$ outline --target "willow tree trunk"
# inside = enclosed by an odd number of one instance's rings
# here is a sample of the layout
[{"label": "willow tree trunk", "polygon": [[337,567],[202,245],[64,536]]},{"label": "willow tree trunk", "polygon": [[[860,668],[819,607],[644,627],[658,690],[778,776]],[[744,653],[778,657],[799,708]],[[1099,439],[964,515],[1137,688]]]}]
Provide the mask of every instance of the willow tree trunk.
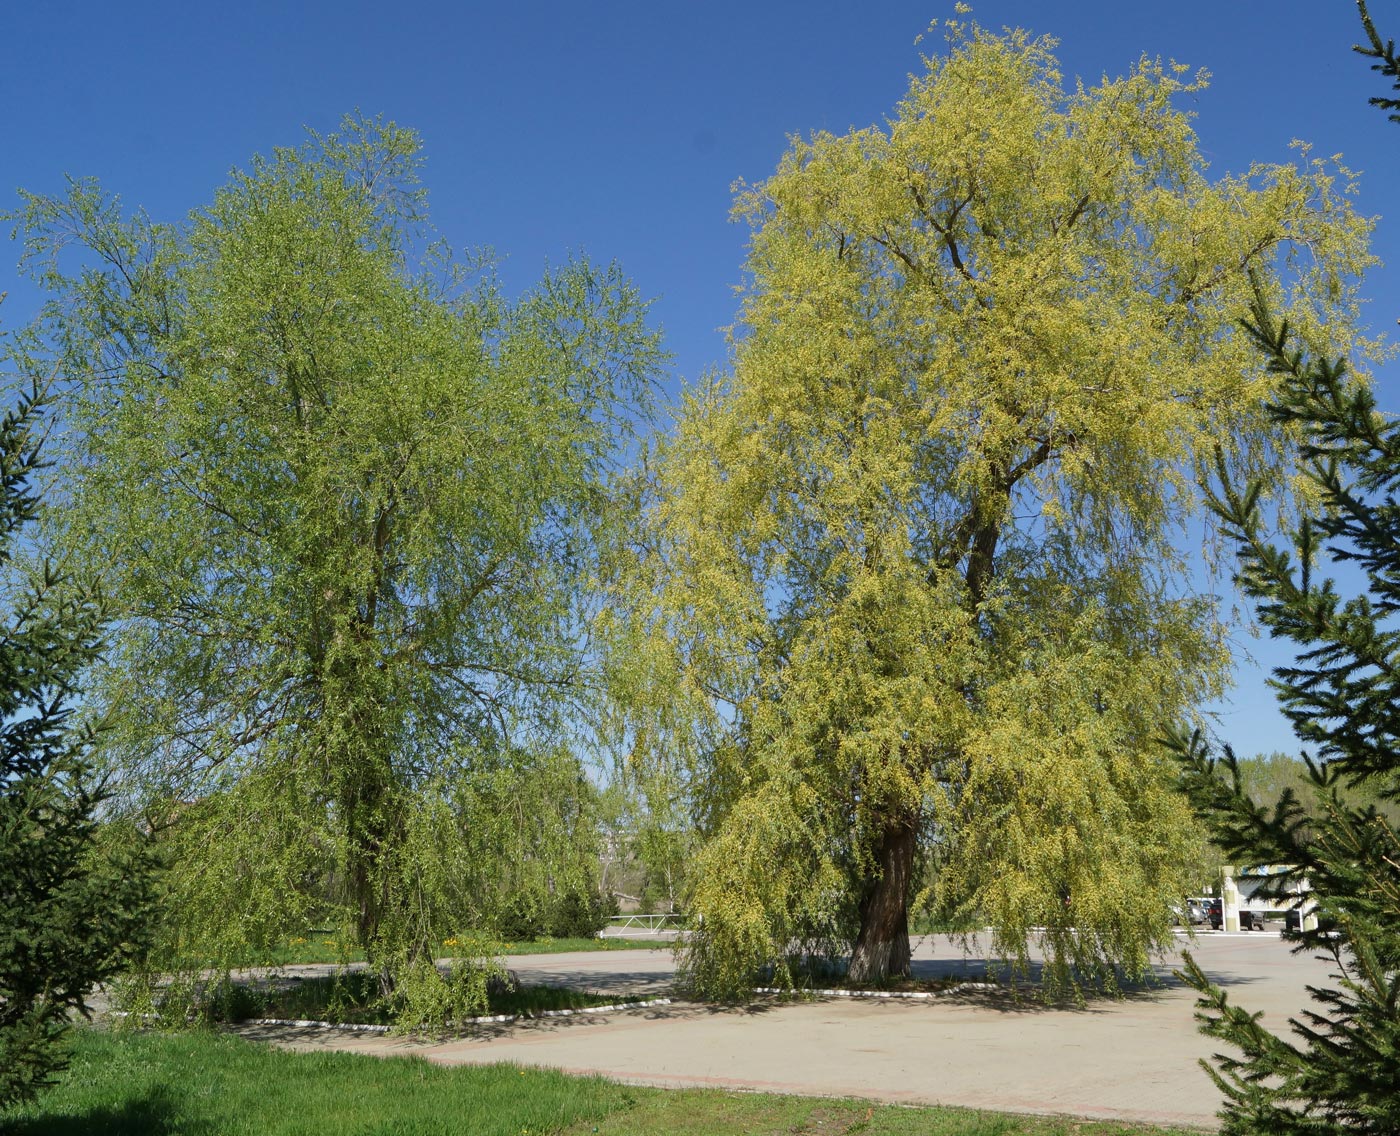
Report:
[{"label": "willow tree trunk", "polygon": [[382,810],[382,794],[366,794],[370,799],[361,798],[347,811],[350,821],[347,843],[347,865],[357,944],[364,952],[371,969],[376,971],[382,995],[390,995],[393,988],[392,976],[380,955],[380,935],[385,905],[384,884],[380,859],[385,843],[387,828]]},{"label": "willow tree trunk", "polygon": [[910,969],[911,952],[908,928],[908,902],[917,847],[917,825],[903,821],[886,825],[875,852],[879,873],[868,885],[860,903],[860,930],[853,950],[848,976],[852,982],[877,983],[892,977],[908,976]]},{"label": "willow tree trunk", "polygon": [[344,771],[347,781],[340,804],[346,826],[345,865],[357,944],[363,950],[370,969],[376,973],[382,994],[387,997],[394,992],[394,979],[384,940],[386,919],[392,923],[395,912],[389,908],[393,900],[385,852],[401,844],[403,837],[402,817],[388,773],[382,766],[376,767],[370,754],[351,750],[345,754],[346,761],[355,761],[358,767]]}]

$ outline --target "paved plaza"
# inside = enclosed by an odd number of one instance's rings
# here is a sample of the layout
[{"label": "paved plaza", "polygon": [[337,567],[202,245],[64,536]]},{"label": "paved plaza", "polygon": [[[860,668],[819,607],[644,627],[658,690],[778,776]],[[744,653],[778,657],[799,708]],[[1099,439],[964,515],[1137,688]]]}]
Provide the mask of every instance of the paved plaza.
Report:
[{"label": "paved plaza", "polygon": [[[926,1001],[826,999],[720,1008],[682,1002],[640,1010],[488,1026],[470,1037],[435,1043],[397,1037],[275,1027],[249,1028],[243,1032],[297,1048],[333,1048],[381,1054],[412,1053],[446,1064],[508,1061],[661,1086],[703,1086],[865,1098],[898,1103],[929,1103],[1214,1127],[1220,1095],[1197,1062],[1218,1047],[1198,1032],[1193,1019],[1194,993],[1170,975],[1176,958],[1159,967],[1159,984],[1119,1000],[1099,1000],[1082,1007],[1044,1007],[1032,994],[1017,1001],[995,992],[971,990]],[[1275,933],[1203,934],[1186,947],[1228,994],[1278,1028],[1307,1004],[1306,984],[1326,983],[1331,964],[1292,955]],[[675,971],[670,949],[511,957],[509,964],[525,983],[549,983],[652,997],[669,989]],[[981,977],[984,965],[946,938],[924,939],[915,952],[915,974]]]}]

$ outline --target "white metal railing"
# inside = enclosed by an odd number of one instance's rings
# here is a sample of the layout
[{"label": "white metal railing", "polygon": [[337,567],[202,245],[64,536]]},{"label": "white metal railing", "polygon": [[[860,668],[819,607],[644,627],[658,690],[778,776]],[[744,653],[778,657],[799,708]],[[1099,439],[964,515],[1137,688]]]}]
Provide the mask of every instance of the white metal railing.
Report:
[{"label": "white metal railing", "polygon": [[618,933],[630,930],[637,931],[643,934],[657,935],[667,931],[677,931],[682,929],[688,917],[678,913],[665,913],[661,914],[634,914],[614,916],[609,919],[609,925],[599,934]]}]

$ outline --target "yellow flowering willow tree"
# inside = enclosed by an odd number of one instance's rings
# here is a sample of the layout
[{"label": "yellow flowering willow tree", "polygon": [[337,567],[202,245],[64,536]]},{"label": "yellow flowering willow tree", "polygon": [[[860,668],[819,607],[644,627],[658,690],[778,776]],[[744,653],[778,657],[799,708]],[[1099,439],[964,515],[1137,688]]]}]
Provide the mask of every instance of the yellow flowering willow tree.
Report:
[{"label": "yellow flowering willow tree", "polygon": [[1246,176],[1209,180],[1179,97],[1204,83],[1146,58],[1126,77],[1066,92],[1048,39],[950,24],[948,53],[930,60],[887,126],[794,141],[773,178],[740,192],[737,209],[753,232],[732,373],[689,393],[677,434],[659,453],[653,540],[631,600],[637,677],[660,693],[657,710],[634,726],[635,753],[680,760],[704,835],[690,905],[703,920],[687,956],[699,987],[733,993],[796,953],[852,951],[850,977],[870,981],[908,972],[911,903],[990,921],[997,953],[1024,968],[1039,933],[1053,982],[1110,981],[1120,967],[1139,972],[1165,937],[1193,855],[1192,823],[1154,740],[1158,724],[1222,690],[1230,662],[1213,605],[1195,597],[1173,540],[1197,505],[1194,470],[1216,448],[1250,468],[1279,467],[1288,450],[1256,411],[1271,383],[1235,323],[1257,278],[1305,334],[1347,342],[1355,313],[1349,282],[1367,261],[1367,229],[1326,167],[1255,167]]}]

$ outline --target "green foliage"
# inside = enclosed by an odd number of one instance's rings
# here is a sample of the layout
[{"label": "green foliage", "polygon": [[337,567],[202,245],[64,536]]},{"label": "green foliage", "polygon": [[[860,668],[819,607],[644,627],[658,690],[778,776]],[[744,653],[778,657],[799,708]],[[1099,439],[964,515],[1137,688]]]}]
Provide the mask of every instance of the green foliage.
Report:
[{"label": "green foliage", "polygon": [[675,438],[659,447],[647,500],[651,526],[617,602],[618,685],[647,709],[626,723],[635,765],[671,770],[705,838],[692,866],[687,909],[705,920],[690,945],[691,973],[706,990],[742,990],[757,965],[854,949],[852,969],[868,980],[907,966],[909,904],[992,924],[995,950],[1022,966],[1036,937],[1049,949],[1051,984],[1113,979],[1119,966],[1138,972],[1170,934],[1170,906],[1186,893],[1197,842],[1170,765],[1153,741],[1160,721],[1218,693],[1229,671],[1223,630],[1209,601],[1193,597],[1178,539],[1200,506],[1193,476],[1219,445],[1238,466],[1280,476],[1281,433],[1259,411],[1273,381],[1232,324],[1248,302],[1252,269],[1307,332],[1352,349],[1353,274],[1368,263],[1367,232],[1331,167],[1262,167],[1211,183],[1179,99],[1202,85],[1146,58],[1126,77],[1066,92],[1048,40],[951,24],[949,53],[929,60],[888,125],[794,142],[772,179],[740,192],[737,211],[753,229],[733,372],[689,392]]},{"label": "green foliage", "polygon": [[[1297,756],[1276,752],[1237,760],[1243,791],[1258,805],[1271,812],[1289,795],[1307,818],[1299,832],[1300,838],[1309,839],[1315,823],[1325,815],[1325,803],[1314,794],[1314,784],[1308,764]],[[1372,807],[1393,827],[1400,826],[1400,805],[1384,800],[1382,783],[1363,780],[1354,785],[1339,783],[1334,787],[1340,801],[1349,808],[1360,809]]]},{"label": "green foliage", "polygon": [[489,1009],[488,988],[491,980],[504,973],[488,954],[489,943],[478,940],[475,953],[469,948],[460,952],[462,957],[452,959],[445,968],[439,967],[432,957],[421,955],[401,960],[393,970],[396,979],[387,1007],[395,1012],[397,1025],[404,1029],[424,1028],[442,1030],[458,1028],[469,1018],[484,1013]]},{"label": "green foliage", "polygon": [[[661,354],[639,297],[617,270],[575,261],[551,271],[518,303],[500,296],[486,261],[457,265],[428,229],[416,135],[386,122],[347,119],[342,131],[256,159],[178,227],[126,214],[92,182],[74,182],[65,198],[27,196],[19,222],[31,271],[55,296],[26,345],[30,369],[57,368],[66,386],[61,438],[64,471],[54,530],[89,565],[103,568],[116,619],[112,648],[91,695],[113,721],[104,749],[128,806],[159,832],[174,864],[156,966],[196,971],[261,953],[307,926],[332,926],[366,953],[388,983],[410,976],[446,933],[490,925],[501,901],[482,882],[510,874],[512,842],[531,847],[527,869],[578,880],[588,817],[580,763],[590,689],[585,639],[589,576],[621,520],[611,478],[631,426],[644,414]],[[513,806],[497,821],[482,820],[506,796]]]},{"label": "green foliage", "polygon": [[21,576],[13,566],[21,530],[38,516],[39,500],[29,485],[39,468],[43,393],[36,387],[0,418],[0,566],[6,570],[9,607],[0,641],[0,922],[0,1106],[34,1097],[65,1066],[68,1054],[61,1043],[72,1013],[87,1014],[86,999],[92,988],[127,966],[142,948],[152,914],[153,865],[143,839],[118,822],[103,824],[99,817],[108,796],[91,763],[92,730],[74,724],[75,679],[99,652],[103,610],[100,594],[46,561],[35,575]]},{"label": "green foliage", "polygon": [[[1348,379],[1343,362],[1310,357],[1291,347],[1288,325],[1275,319],[1261,297],[1249,324],[1261,348],[1286,382],[1273,413],[1303,428],[1302,459],[1317,488],[1321,507],[1290,534],[1292,549],[1270,543],[1260,518],[1254,484],[1239,492],[1226,478],[1215,505],[1240,545],[1240,585],[1257,603],[1259,618],[1275,636],[1293,641],[1301,652],[1296,664],[1276,669],[1274,681],[1284,710],[1300,738],[1315,748],[1307,760],[1309,809],[1290,785],[1269,808],[1248,792],[1246,772],[1228,749],[1218,764],[1197,735],[1179,734],[1173,742],[1187,772],[1186,786],[1221,847],[1238,863],[1288,865],[1288,870],[1270,878],[1276,894],[1300,878],[1310,883],[1321,929],[1299,934],[1298,949],[1320,952],[1336,961],[1333,986],[1311,989],[1316,1006],[1290,1022],[1295,1041],[1274,1033],[1229,998],[1189,959],[1185,975],[1201,993],[1199,1017],[1205,1031],[1240,1050],[1242,1057],[1219,1057],[1211,1073],[1230,1104],[1221,1114],[1225,1133],[1393,1133],[1400,1122],[1400,837],[1384,813],[1344,791],[1363,786],[1389,804],[1400,802],[1400,739],[1395,672],[1400,636],[1389,624],[1400,598],[1399,510],[1394,495],[1400,483],[1400,427],[1379,415],[1368,387]],[[1365,575],[1366,591],[1344,601],[1333,580],[1316,575],[1322,561],[1354,565]]]},{"label": "green foliage", "polygon": [[599,794],[573,755],[560,750],[545,760],[518,754],[477,769],[457,787],[457,812],[471,853],[453,871],[465,902],[474,902],[480,913],[476,925],[492,926],[503,941],[520,941],[546,936],[593,935],[612,913],[610,900],[600,892],[600,828],[603,818]]},{"label": "green foliage", "polygon": [[643,828],[635,838],[635,856],[643,871],[641,883],[640,908],[642,913],[673,913],[680,909],[680,897],[684,894],[690,859],[693,854],[693,833],[679,827],[666,827],[653,823]]},{"label": "green foliage", "polygon": [[[1226,1098],[1221,1130],[1228,1135],[1390,1133],[1400,1130],[1400,836],[1391,818],[1400,800],[1400,633],[1393,618],[1400,607],[1400,424],[1378,412],[1369,386],[1348,376],[1346,363],[1304,350],[1261,293],[1245,325],[1282,385],[1270,413],[1301,434],[1301,459],[1318,505],[1278,543],[1271,542],[1260,514],[1258,484],[1233,482],[1221,469],[1214,507],[1239,545],[1239,581],[1271,635],[1291,642],[1299,652],[1295,663],[1275,669],[1273,684],[1295,732],[1307,746],[1305,786],[1285,785],[1271,804],[1250,793],[1250,770],[1227,749],[1217,762],[1199,736],[1180,731],[1174,740],[1193,802],[1210,825],[1216,842],[1238,863],[1286,865],[1288,870],[1271,877],[1275,897],[1296,880],[1310,883],[1320,928],[1296,935],[1297,949],[1321,954],[1336,963],[1329,985],[1309,988],[1313,1005],[1289,1023],[1291,1036],[1274,1032],[1256,1015],[1237,1005],[1188,957],[1185,976],[1200,993],[1198,1016],[1204,1031],[1232,1047],[1206,1067]],[[1361,590],[1346,598],[1336,580],[1320,574],[1329,563],[1355,572]],[[1363,19],[1374,43],[1380,45],[1362,4]]]},{"label": "green foliage", "polygon": [[593,936],[607,926],[610,919],[618,913],[618,905],[614,897],[604,897],[594,892],[567,891],[557,897],[548,932],[549,938],[584,938]]},{"label": "green foliage", "polygon": [[601,887],[610,894],[636,902],[638,914],[672,914],[680,911],[695,844],[695,833],[682,801],[673,793],[668,793],[664,778],[638,776],[646,771],[636,764],[622,765],[600,798],[604,836],[600,853],[602,864]]},{"label": "green foliage", "polygon": [[618,909],[615,899],[601,897],[596,891],[568,890],[552,894],[529,891],[517,891],[510,896],[496,924],[501,939],[508,942],[523,943],[542,938],[590,938],[604,928]]},{"label": "green foliage", "polygon": [[[1400,59],[1396,56],[1394,40],[1382,40],[1370,16],[1365,0],[1357,0],[1363,28],[1368,41],[1366,45],[1359,45],[1354,48],[1359,54],[1379,60],[1371,68],[1393,81],[1391,88],[1400,92]],[[1392,122],[1400,122],[1400,98],[1377,96],[1370,99],[1371,105],[1393,112],[1389,117]]]}]

